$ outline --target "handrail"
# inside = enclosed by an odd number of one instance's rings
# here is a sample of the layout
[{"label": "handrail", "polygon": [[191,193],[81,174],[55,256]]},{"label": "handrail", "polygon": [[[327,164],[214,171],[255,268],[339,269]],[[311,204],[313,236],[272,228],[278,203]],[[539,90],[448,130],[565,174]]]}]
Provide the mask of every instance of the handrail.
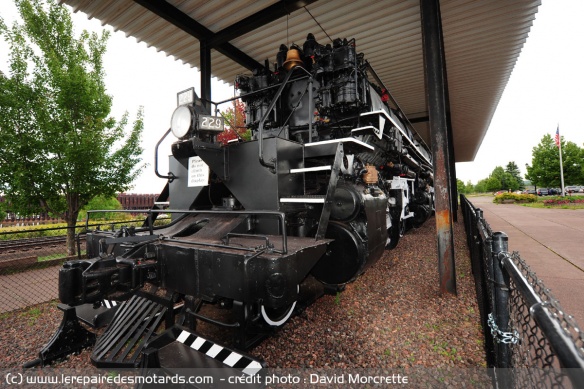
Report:
[{"label": "handrail", "polygon": [[161,175],[158,171],[158,150],[160,145],[163,141],[168,135],[171,131],[170,127],[160,139],[156,145],[155,149],[155,153],[154,166],[155,174],[160,178],[167,179],[171,182],[178,177],[171,172],[169,172],[167,176]]},{"label": "handrail", "polygon": [[[252,210],[248,211],[244,210],[178,210],[167,209],[163,210],[151,209],[145,212],[151,217],[151,213],[166,213],[173,214],[171,213],[190,214],[214,214],[237,215],[268,215],[277,216],[280,220],[280,224],[282,239],[282,250],[281,254],[287,254],[287,244],[286,221],[286,217],[285,213],[279,211],[259,210]],[[87,215],[86,224],[87,226],[89,219],[89,213],[106,212],[115,212],[124,213],[133,212],[130,210],[90,210]],[[150,226],[151,235],[152,233],[152,226]]]}]

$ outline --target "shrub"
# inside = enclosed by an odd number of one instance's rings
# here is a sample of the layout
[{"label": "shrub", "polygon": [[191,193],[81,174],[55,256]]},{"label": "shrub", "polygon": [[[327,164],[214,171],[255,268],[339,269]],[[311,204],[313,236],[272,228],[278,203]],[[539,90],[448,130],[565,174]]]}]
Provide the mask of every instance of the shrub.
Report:
[{"label": "shrub", "polygon": [[500,204],[504,202],[527,203],[537,202],[537,195],[527,194],[505,193],[497,195],[492,202]]}]

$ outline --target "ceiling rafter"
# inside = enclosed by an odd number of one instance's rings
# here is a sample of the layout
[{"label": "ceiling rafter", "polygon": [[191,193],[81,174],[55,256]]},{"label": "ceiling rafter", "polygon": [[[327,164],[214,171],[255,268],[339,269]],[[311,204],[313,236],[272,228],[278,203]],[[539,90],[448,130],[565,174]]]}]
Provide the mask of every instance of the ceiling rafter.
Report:
[{"label": "ceiling rafter", "polygon": [[[200,41],[202,45],[214,36],[213,32],[192,18],[165,1],[153,0],[133,0],[139,4]],[[248,69],[252,70],[263,67],[260,63],[231,44],[226,42],[219,44],[213,48],[222,54]]]},{"label": "ceiling rafter", "polygon": [[260,63],[231,44],[230,41],[248,33],[317,1],[318,0],[281,0],[215,33],[166,1],[150,0],[133,0],[155,14],[199,40],[201,46],[210,49],[214,49],[239,64],[250,70],[257,69],[263,67]]}]

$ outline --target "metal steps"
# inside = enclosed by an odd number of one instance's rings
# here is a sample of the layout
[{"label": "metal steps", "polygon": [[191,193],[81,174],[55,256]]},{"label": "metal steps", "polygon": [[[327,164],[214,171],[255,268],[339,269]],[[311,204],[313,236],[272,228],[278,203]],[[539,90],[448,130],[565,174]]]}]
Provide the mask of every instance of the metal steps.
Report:
[{"label": "metal steps", "polygon": [[145,344],[154,335],[157,328],[161,323],[169,307],[163,304],[139,295],[134,295],[120,306],[104,334],[98,338],[91,357],[92,363],[98,367],[136,367]]}]

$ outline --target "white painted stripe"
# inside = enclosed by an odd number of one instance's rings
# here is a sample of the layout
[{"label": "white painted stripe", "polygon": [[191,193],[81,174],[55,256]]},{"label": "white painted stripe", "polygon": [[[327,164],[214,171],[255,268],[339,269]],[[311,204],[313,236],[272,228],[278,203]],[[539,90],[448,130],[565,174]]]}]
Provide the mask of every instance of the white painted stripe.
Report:
[{"label": "white painted stripe", "polygon": [[231,367],[232,367],[240,360],[242,356],[240,354],[233,352],[222,362],[225,364]]},{"label": "white painted stripe", "polygon": [[222,347],[215,344],[208,350],[209,351],[205,354],[212,358],[215,358],[217,354],[223,350],[223,347]]},{"label": "white painted stripe", "polygon": [[177,341],[184,344],[184,343],[190,334],[186,331],[182,331],[180,335],[177,337]]},{"label": "white painted stripe", "polygon": [[328,165],[324,166],[320,166],[305,168],[290,169],[290,173],[291,173],[312,172],[317,171],[331,170],[332,169],[331,165]]},{"label": "white painted stripe", "polygon": [[253,375],[258,373],[262,368],[261,364],[260,363],[256,361],[252,361],[242,372],[249,375]]},{"label": "white painted stripe", "polygon": [[110,302],[108,300],[104,300],[104,303],[105,307],[109,309],[110,308],[111,308]]},{"label": "white painted stripe", "polygon": [[190,347],[197,350],[203,345],[206,340],[200,337],[197,337],[196,339]]},{"label": "white painted stripe", "polygon": [[352,129],[351,132],[357,132],[366,130],[379,131],[378,129],[372,126],[363,126],[365,127],[360,127]]},{"label": "white painted stripe", "polygon": [[347,143],[349,142],[357,144],[365,148],[367,148],[371,150],[375,150],[373,146],[354,138],[348,137],[346,138],[342,138],[322,141],[316,142],[308,143],[303,146],[307,147],[316,146],[327,144],[332,144],[341,143],[339,142]]},{"label": "white painted stripe", "polygon": [[[230,355],[222,362],[227,366],[232,367],[244,358],[244,361],[251,361],[242,371],[243,373],[251,376],[257,374],[262,369],[262,365],[258,362],[242,356],[242,355],[232,351]],[[189,347],[198,351],[207,340],[183,330],[176,339],[179,342],[184,344],[191,334],[196,337],[195,341]],[[215,358],[224,349],[223,347],[213,343],[213,344],[206,354],[208,357]]]},{"label": "white painted stripe", "polygon": [[373,111],[361,114],[361,116],[363,116],[371,114],[381,114],[387,118],[400,132],[403,136],[418,152],[419,156],[423,158],[428,164],[432,163],[423,155],[421,151],[419,151],[419,147],[411,140],[405,131],[400,125],[400,124],[395,121],[385,110],[380,110],[378,111]]},{"label": "white painted stripe", "polygon": [[326,199],[322,198],[282,198],[281,197],[280,202],[293,203],[324,203]]}]

